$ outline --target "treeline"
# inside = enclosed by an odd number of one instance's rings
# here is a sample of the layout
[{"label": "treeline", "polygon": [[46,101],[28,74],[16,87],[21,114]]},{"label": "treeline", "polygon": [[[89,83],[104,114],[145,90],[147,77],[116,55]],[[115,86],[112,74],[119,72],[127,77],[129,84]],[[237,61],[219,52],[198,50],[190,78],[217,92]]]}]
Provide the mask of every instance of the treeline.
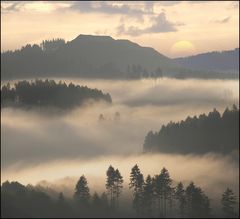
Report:
[{"label": "treeline", "polygon": [[239,109],[234,104],[231,109],[226,108],[222,115],[215,109],[207,115],[202,114],[198,117],[187,117],[186,120],[179,122],[171,122],[166,125],[162,126],[159,132],[150,131],[145,138],[144,145],[144,151],[146,152],[157,151],[169,153],[181,153],[185,154],[190,153],[201,154],[209,152],[226,153],[230,153],[239,150]]},{"label": "treeline", "polygon": [[[2,62],[1,68],[2,78],[7,79],[29,78],[49,76],[49,71],[57,71],[62,72],[61,69],[64,71],[68,61],[62,56],[56,57],[54,53],[65,45],[65,41],[62,39],[53,39],[51,40],[44,40],[40,45],[34,44],[28,44],[20,49],[13,51],[8,51],[1,53],[1,64]],[[48,75],[46,74],[48,71]],[[54,76],[54,74],[51,75]]]},{"label": "treeline", "polygon": [[111,96],[107,93],[106,95],[100,90],[95,89],[91,89],[86,86],[75,85],[71,83],[67,85],[65,82],[60,81],[57,83],[53,80],[37,80],[29,82],[25,80],[16,82],[12,88],[9,83],[6,84],[1,87],[1,103],[3,107],[7,105],[22,106],[52,106],[62,108],[71,108],[75,106],[81,105],[85,101],[91,99],[98,101],[99,100],[103,100],[110,103],[112,102]]},{"label": "treeline", "polygon": [[[75,188],[75,192],[72,198],[66,198],[61,191],[57,199],[53,199],[47,194],[30,185],[24,186],[17,182],[4,182],[1,187],[1,215],[3,218],[16,217],[66,217],[70,218],[75,217],[157,217],[164,218],[169,217],[196,218],[213,217],[210,201],[208,197],[201,188],[197,186],[191,181],[185,188],[180,181],[175,187],[167,169],[163,168],[160,173],[152,177],[149,175],[145,178],[136,164],[131,170],[129,188],[132,193],[132,208],[135,213],[132,213],[125,208],[121,207],[120,198],[123,188],[123,178],[119,170],[111,166],[108,169],[106,173],[107,177],[105,186],[107,190],[100,195],[95,192],[91,195],[86,177],[83,174],[78,181]],[[221,216],[230,218],[237,217],[239,213],[237,209],[237,198],[231,189],[227,188],[221,197],[222,213],[218,212]]]},{"label": "treeline", "polygon": [[224,72],[220,73],[212,70],[204,71],[194,69],[190,69],[184,66],[177,64],[176,60],[173,60],[159,53],[152,48],[142,47],[128,40],[115,40],[108,36],[100,36],[80,35],[71,41],[65,42],[65,40],[60,38],[49,40],[44,40],[40,45],[34,44],[32,45],[28,44],[20,49],[13,51],[6,51],[1,53],[1,75],[2,79],[11,79],[43,77],[83,77],[92,78],[131,79],[150,78],[154,79],[163,77],[186,78],[202,78],[207,79],[211,78],[226,79],[239,79],[239,73]]},{"label": "treeline", "polygon": [[32,45],[28,44],[20,49],[13,51],[6,51],[1,54],[1,58],[3,63],[2,67],[3,77],[9,79],[22,77],[45,76],[66,76],[66,72],[70,76],[84,76],[97,78],[101,77],[102,78],[126,78],[130,79],[143,78],[156,78],[164,76],[160,67],[156,68],[156,70],[150,71],[138,64],[128,64],[126,68],[123,72],[111,61],[103,63],[99,66],[95,65],[94,61],[90,63],[84,59],[87,59],[81,53],[81,46],[79,49],[80,51],[74,51],[79,48],[73,46],[68,42],[66,43],[64,39],[58,38],[56,39],[48,40],[44,40],[38,45],[36,44]]},{"label": "treeline", "polygon": [[236,49],[232,50],[217,52],[217,51],[205,53],[200,54],[181,58],[177,58],[173,60],[179,64],[183,67],[190,69],[193,69],[203,71],[227,72],[239,72],[239,48],[234,48]]}]

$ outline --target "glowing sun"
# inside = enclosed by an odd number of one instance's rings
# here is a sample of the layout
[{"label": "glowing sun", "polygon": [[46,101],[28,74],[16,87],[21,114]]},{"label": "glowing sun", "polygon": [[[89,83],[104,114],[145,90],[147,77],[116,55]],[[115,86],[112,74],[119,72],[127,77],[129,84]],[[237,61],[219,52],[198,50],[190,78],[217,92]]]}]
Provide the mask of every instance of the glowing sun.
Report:
[{"label": "glowing sun", "polygon": [[171,51],[173,55],[179,56],[183,56],[192,55],[195,51],[195,47],[190,41],[182,40],[183,41],[179,41],[173,44],[172,48],[171,46]]}]

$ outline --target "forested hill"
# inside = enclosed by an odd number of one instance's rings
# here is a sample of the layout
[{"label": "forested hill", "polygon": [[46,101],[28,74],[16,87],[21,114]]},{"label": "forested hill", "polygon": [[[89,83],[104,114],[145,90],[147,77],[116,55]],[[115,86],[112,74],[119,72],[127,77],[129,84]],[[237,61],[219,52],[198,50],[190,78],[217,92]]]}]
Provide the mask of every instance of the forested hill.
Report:
[{"label": "forested hill", "polygon": [[[152,76],[162,76],[162,72],[174,72],[174,64],[170,59],[151,48],[143,47],[128,40],[116,40],[109,36],[80,35],[72,40],[67,42],[63,39],[44,40],[40,45],[35,44],[23,46],[20,50],[1,52],[1,58],[2,64],[1,66],[2,78],[7,79],[39,77],[77,77],[100,78],[136,78]],[[161,71],[158,70],[160,66]]]},{"label": "forested hill", "polygon": [[155,132],[150,131],[145,138],[144,147],[144,151],[148,152],[152,151],[156,151],[168,153],[173,153],[188,154],[186,153],[201,154],[210,152],[225,153],[238,152],[239,148],[239,109],[235,105],[230,109],[226,108],[222,115],[215,109],[207,115],[202,114],[198,117],[194,116],[193,118],[189,117],[184,121],[178,122],[171,122],[166,125],[163,125],[159,132]]},{"label": "forested hill", "polygon": [[11,87],[9,83],[6,84],[1,87],[1,107],[10,106],[40,106],[42,107],[49,106],[66,109],[81,105],[87,100],[93,100],[97,101],[102,100],[111,103],[112,101],[111,97],[108,93],[104,94],[101,90],[91,89],[85,86],[74,85],[73,83],[68,84],[61,82],[57,83],[53,80],[44,80],[37,80],[29,82],[25,80],[23,81],[19,81],[13,85],[15,87]]},{"label": "forested hill", "polygon": [[[153,78],[164,77],[189,78],[217,78],[221,79],[234,78],[238,78],[239,74],[230,72],[223,73],[219,73],[215,71],[205,71],[185,68],[185,65],[181,66],[178,62],[163,55],[152,48],[148,47],[143,47],[135,43],[128,40],[116,40],[109,36],[80,35],[72,40],[67,42],[63,39],[44,40],[40,45],[35,44],[33,45],[28,44],[20,49],[13,51],[6,51],[1,54],[1,76],[4,80],[25,78],[48,77],[75,77],[98,78],[125,79]],[[205,66],[204,61],[200,65]],[[222,64],[225,61],[221,60]]]},{"label": "forested hill", "polygon": [[226,51],[218,52],[217,51],[213,52],[204,53],[192,56],[174,59],[175,62],[186,68],[191,69],[206,71],[227,72],[235,72],[239,73],[239,48],[235,48],[234,50],[230,50]]}]

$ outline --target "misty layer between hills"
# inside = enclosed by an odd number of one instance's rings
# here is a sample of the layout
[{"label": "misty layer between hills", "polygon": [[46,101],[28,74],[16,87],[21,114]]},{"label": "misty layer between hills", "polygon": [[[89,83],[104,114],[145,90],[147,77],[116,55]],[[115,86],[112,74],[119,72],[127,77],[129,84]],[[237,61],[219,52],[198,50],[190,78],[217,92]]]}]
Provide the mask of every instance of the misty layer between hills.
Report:
[{"label": "misty layer between hills", "polygon": [[[217,189],[216,194],[227,185],[237,188],[239,184],[238,177],[238,164],[229,157],[211,154],[201,156],[193,155],[173,155],[169,154],[149,155],[142,155],[144,138],[149,130],[156,130],[170,121],[179,121],[187,117],[209,112],[215,107],[222,113],[226,106],[230,106],[234,103],[238,105],[238,94],[239,90],[238,81],[228,81],[214,80],[210,81],[194,80],[161,79],[157,80],[113,81],[109,80],[75,80],[74,83],[100,89],[111,94],[113,102],[110,106],[104,103],[87,104],[74,110],[59,114],[55,111],[39,109],[23,110],[11,108],[3,108],[1,114],[1,126],[2,180],[17,180],[24,183],[36,183],[42,180],[54,181],[69,176],[69,180],[59,180],[61,191],[64,187],[70,194],[78,177],[84,173],[89,178],[89,182],[95,190],[102,189],[100,185],[94,185],[95,180],[104,187],[105,170],[111,164],[120,169],[127,181],[130,169],[135,163],[139,163],[145,174],[154,174],[159,172],[163,166],[167,167],[175,180],[193,180],[204,188]],[[207,176],[208,180],[208,186],[204,181]],[[217,182],[218,187],[214,188]]]},{"label": "misty layer between hills", "polygon": [[155,81],[151,80],[121,81],[115,81],[117,82],[96,80],[82,81],[78,80],[74,82],[91,87],[95,87],[111,94],[113,100],[113,104],[109,105],[100,102],[93,105],[86,105],[61,115],[56,112],[51,112],[46,109],[42,111],[36,110],[25,111],[12,108],[3,108],[1,116],[2,120],[1,124],[2,162],[3,167],[11,165],[15,163],[39,163],[59,159],[66,159],[80,158],[84,159],[101,155],[141,153],[144,138],[149,130],[159,129],[161,125],[168,123],[170,121],[179,121],[187,117],[210,111],[215,107],[221,112],[228,106],[234,103],[238,104],[238,81],[211,81],[162,79]]}]

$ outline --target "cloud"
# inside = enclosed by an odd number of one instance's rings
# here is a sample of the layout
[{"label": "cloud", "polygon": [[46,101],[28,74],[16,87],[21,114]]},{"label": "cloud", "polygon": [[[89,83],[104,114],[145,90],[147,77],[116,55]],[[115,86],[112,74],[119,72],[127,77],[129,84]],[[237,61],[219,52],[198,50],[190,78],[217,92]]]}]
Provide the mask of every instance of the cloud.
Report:
[{"label": "cloud", "polygon": [[231,18],[231,16],[229,16],[222,19],[213,21],[216,23],[225,24],[223,23],[228,23]]},{"label": "cloud", "polygon": [[212,1],[186,1],[187,3],[192,4],[198,4],[211,3],[213,2],[214,4],[214,1],[210,2]]},{"label": "cloud", "polygon": [[158,1],[160,2],[155,2],[155,4],[162,6],[171,6],[182,3],[182,1]]},{"label": "cloud", "polygon": [[161,32],[168,32],[177,31],[176,27],[175,26],[179,25],[179,24],[168,21],[166,17],[165,12],[161,12],[156,18],[154,22],[150,27],[145,30],[148,32],[158,33]]},{"label": "cloud", "polygon": [[[187,80],[164,79],[157,81],[149,80],[123,81],[83,80],[73,81],[77,84],[87,85],[110,93],[113,99],[113,105],[96,104],[85,106],[65,114],[59,114],[55,112],[28,110],[29,111],[4,108],[1,113],[1,139],[2,165],[3,169],[14,164],[21,166],[20,164],[44,163],[50,161],[65,159],[86,159],[110,155],[121,155],[142,152],[142,147],[145,135],[150,130],[159,130],[162,124],[167,124],[170,120],[178,121],[187,117],[210,111],[215,107],[219,110],[223,110],[226,106],[238,101],[238,82],[221,81]],[[100,114],[103,114],[105,120],[99,123],[98,119]],[[120,113],[120,120],[116,120],[115,115],[116,111]],[[230,89],[227,94],[225,89]]]},{"label": "cloud", "polygon": [[[184,186],[192,180],[209,193],[219,195],[228,186],[238,191],[239,185],[239,165],[229,156],[218,156],[214,154],[209,154],[200,156],[196,155],[158,154],[142,154],[142,149],[144,138],[149,130],[158,131],[162,125],[171,121],[179,121],[189,116],[198,115],[202,113],[207,113],[215,107],[221,112],[227,105],[231,105],[234,100],[239,102],[239,89],[238,81],[204,80],[181,80],[164,78],[158,81],[150,80],[133,80],[129,81],[119,80],[81,80],[63,79],[67,82],[72,81],[76,84],[86,85],[90,87],[100,89],[111,94],[113,101],[112,105],[97,104],[89,105],[61,114],[44,110],[40,111],[5,108],[1,110],[1,181],[12,180],[27,183],[36,183],[44,179],[54,183],[54,190],[57,184],[58,189],[66,194],[72,195],[78,177],[84,174],[88,179],[91,192],[105,190],[106,170],[110,164],[121,171],[125,182],[124,187],[128,188],[128,181],[131,168],[137,163],[140,167],[145,177],[149,174],[153,175],[158,173],[165,166],[170,172],[172,178],[177,181],[183,180]],[[100,114],[104,115],[105,120],[100,122],[98,119]],[[121,119],[117,120],[114,116],[118,110]],[[75,178],[73,179],[58,180],[67,176]]]},{"label": "cloud", "polygon": [[233,1],[235,2],[231,2],[227,8],[228,9],[239,9],[239,1]]},{"label": "cloud", "polygon": [[176,26],[185,25],[182,23],[175,23],[168,20],[167,20],[165,12],[163,11],[157,16],[152,19],[153,20],[152,24],[148,27],[142,29],[136,26],[129,26],[127,29],[123,23],[119,25],[116,29],[117,33],[117,35],[124,35],[137,36],[148,33],[156,33],[169,32],[173,32],[177,31],[177,30]]},{"label": "cloud", "polygon": [[32,11],[39,12],[52,12],[58,10],[62,10],[68,8],[70,5],[70,3],[68,2],[55,1],[54,3],[48,1],[44,2],[40,1],[19,1],[17,2],[13,1],[9,1],[7,2],[1,2],[1,9],[3,13],[20,12],[24,11],[25,12],[29,12],[27,11],[34,12]]},{"label": "cloud", "polygon": [[27,3],[23,2],[20,2],[22,1],[14,2],[15,1],[11,2],[3,3],[1,1],[1,11],[2,13],[15,12],[20,11],[21,7],[25,4]]},{"label": "cloud", "polygon": [[149,10],[144,10],[144,8],[136,7],[138,8],[131,7],[131,4],[127,4],[123,3],[119,4],[115,4],[112,2],[103,2],[105,1],[97,2],[85,1],[81,2],[73,2],[69,9],[82,12],[83,13],[90,13],[97,12],[107,14],[118,14],[132,16],[141,16],[146,13],[149,13]]}]

